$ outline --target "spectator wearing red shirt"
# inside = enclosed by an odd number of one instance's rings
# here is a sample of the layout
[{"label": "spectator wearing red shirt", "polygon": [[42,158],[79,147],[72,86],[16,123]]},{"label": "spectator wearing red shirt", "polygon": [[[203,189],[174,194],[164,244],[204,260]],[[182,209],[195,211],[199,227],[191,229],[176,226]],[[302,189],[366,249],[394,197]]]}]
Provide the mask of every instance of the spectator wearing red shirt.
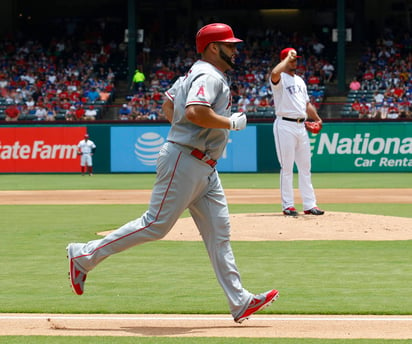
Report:
[{"label": "spectator wearing red shirt", "polygon": [[115,90],[115,86],[113,82],[109,82],[106,86],[105,84],[104,91],[111,93],[109,92],[114,92]]},{"label": "spectator wearing red shirt", "polygon": [[389,105],[387,117],[389,119],[397,119],[399,116],[399,110],[395,103],[390,103]]},{"label": "spectator wearing red shirt", "polygon": [[45,94],[46,98],[50,99],[58,97],[57,96],[57,91],[55,87],[53,85],[51,88],[47,89],[46,93]]},{"label": "spectator wearing red shirt", "polygon": [[371,72],[373,71],[369,69],[363,74],[362,79],[365,81],[369,81],[374,79],[375,77],[373,72]]},{"label": "spectator wearing red shirt", "polygon": [[70,99],[68,91],[66,89],[62,90],[59,94],[58,92],[58,96],[61,100],[64,99]]},{"label": "spectator wearing red shirt", "polygon": [[360,102],[359,117],[360,119],[364,118],[368,118],[368,116],[370,112],[370,104],[369,104],[365,102]]},{"label": "spectator wearing red shirt", "polygon": [[270,105],[267,97],[265,96],[261,97],[261,98],[258,105],[260,107],[269,107]]},{"label": "spectator wearing red shirt", "polygon": [[319,85],[320,83],[320,78],[314,74],[312,72],[308,79],[308,84],[311,85]]},{"label": "spectator wearing red shirt", "polygon": [[160,102],[162,99],[162,95],[156,88],[153,92],[152,99],[157,102]]},{"label": "spectator wearing red shirt", "polygon": [[358,114],[359,115],[361,109],[361,105],[358,99],[355,99],[351,106],[352,110],[352,111],[356,111]]},{"label": "spectator wearing red shirt", "polygon": [[165,67],[164,69],[165,73],[165,76],[167,80],[172,80],[175,76],[175,72],[170,69],[169,67]]},{"label": "spectator wearing red shirt", "polygon": [[75,112],[75,114],[76,120],[80,120],[84,119],[85,114],[85,110],[82,104],[79,104],[76,109]]},{"label": "spectator wearing red shirt", "polygon": [[5,121],[17,121],[20,115],[20,111],[18,107],[18,106],[13,104],[13,105],[8,106],[5,110],[5,114],[6,116]]},{"label": "spectator wearing red shirt", "polygon": [[162,68],[156,71],[155,74],[156,76],[159,80],[164,78],[165,76],[166,78],[167,72],[165,69],[165,67],[162,67]]},{"label": "spectator wearing red shirt", "polygon": [[380,69],[376,71],[375,74],[375,79],[379,79],[380,80],[382,79],[384,74],[382,70]]},{"label": "spectator wearing red shirt", "polygon": [[255,76],[252,72],[248,71],[245,74],[245,78],[246,82],[248,82],[250,84],[255,82],[256,80]]},{"label": "spectator wearing red shirt", "polygon": [[81,94],[76,90],[71,92],[70,91],[69,97],[70,101],[74,102],[78,102],[80,98]]},{"label": "spectator wearing red shirt", "polygon": [[397,99],[401,99],[403,96],[405,92],[405,90],[404,85],[397,85],[399,86],[395,86],[392,90],[391,88],[391,92]]},{"label": "spectator wearing red shirt", "polygon": [[57,102],[57,104],[61,109],[66,110],[70,109],[71,105],[71,104],[67,99],[63,99],[63,100],[60,101],[59,99]]}]

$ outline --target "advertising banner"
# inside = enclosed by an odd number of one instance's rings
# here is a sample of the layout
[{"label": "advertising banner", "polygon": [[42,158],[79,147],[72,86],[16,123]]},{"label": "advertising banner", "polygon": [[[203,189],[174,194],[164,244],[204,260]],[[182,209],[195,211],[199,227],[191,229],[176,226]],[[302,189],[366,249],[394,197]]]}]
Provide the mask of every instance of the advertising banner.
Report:
[{"label": "advertising banner", "polygon": [[51,172],[75,172],[79,171],[79,158],[77,155],[77,144],[83,138],[86,131],[86,127],[37,127],[4,127],[0,128],[0,173],[13,173],[17,172],[24,173]]},{"label": "advertising banner", "polygon": [[326,123],[320,133],[316,135],[310,135],[311,140],[312,158],[312,172],[412,172],[412,124],[399,122],[393,123],[383,122],[385,123],[355,123]]},{"label": "advertising banner", "polygon": [[[139,172],[155,172],[156,162],[159,150],[166,140],[170,126],[162,124],[156,125],[141,124],[135,125],[94,125],[89,123],[84,126],[0,126],[0,173],[68,173],[80,171],[80,160],[76,153],[78,143],[87,131],[98,147],[93,159],[94,170],[99,173],[122,172],[128,173]],[[316,135],[310,134],[313,172],[412,172],[412,122],[335,122],[324,123],[322,131]],[[273,141],[272,123],[249,124],[245,130],[230,133],[230,137],[226,148],[218,163],[217,169],[221,172],[279,172],[279,166]]]},{"label": "advertising banner", "polygon": [[[169,126],[160,126],[138,125],[140,126],[114,127],[111,128],[111,172],[155,172],[156,162],[160,149],[167,139],[167,135],[170,128]],[[256,143],[256,127],[252,126],[238,132],[231,132],[228,144],[222,156],[218,162],[218,170],[222,172],[257,172]]]}]

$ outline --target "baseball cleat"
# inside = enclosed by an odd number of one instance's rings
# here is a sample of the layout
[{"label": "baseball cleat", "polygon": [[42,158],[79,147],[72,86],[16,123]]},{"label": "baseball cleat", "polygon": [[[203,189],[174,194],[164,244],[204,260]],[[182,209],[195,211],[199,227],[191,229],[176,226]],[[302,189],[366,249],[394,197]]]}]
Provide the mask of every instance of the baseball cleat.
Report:
[{"label": "baseball cleat", "polygon": [[304,214],[317,215],[323,215],[325,212],[319,208],[318,207],[314,207],[312,208],[304,211]]},{"label": "baseball cleat", "polygon": [[298,216],[298,214],[297,210],[293,207],[289,207],[283,210],[283,214],[289,216]]},{"label": "baseball cleat", "polygon": [[249,304],[246,310],[241,315],[234,319],[234,321],[238,323],[242,323],[244,320],[249,319],[250,316],[256,312],[261,310],[267,307],[272,303],[279,297],[279,293],[277,290],[273,289],[274,290],[271,290],[261,294],[255,295],[251,302]]},{"label": "baseball cleat", "polygon": [[78,295],[82,295],[84,291],[84,284],[87,277],[87,274],[83,272],[76,268],[71,252],[71,245],[73,244],[69,244],[66,249],[67,251],[67,257],[69,261],[69,278],[73,292]]}]

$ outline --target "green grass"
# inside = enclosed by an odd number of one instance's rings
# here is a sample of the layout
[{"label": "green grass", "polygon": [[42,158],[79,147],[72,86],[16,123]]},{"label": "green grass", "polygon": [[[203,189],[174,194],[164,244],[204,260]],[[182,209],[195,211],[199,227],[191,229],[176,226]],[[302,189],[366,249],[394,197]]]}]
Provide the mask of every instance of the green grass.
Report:
[{"label": "green grass", "polygon": [[[83,177],[78,174],[0,174],[0,190],[61,190],[65,189],[69,190],[76,189],[151,189],[155,178],[155,174],[96,174],[92,177],[85,176]],[[312,176],[313,185],[317,188],[412,188],[411,173],[370,173],[366,174],[356,173],[317,173]],[[224,188],[279,188],[279,173],[253,174],[234,174],[220,173],[221,178]]]},{"label": "green grass", "polygon": [[[227,304],[222,291],[215,278],[202,242],[178,242],[160,241],[143,245],[111,257],[89,274],[85,293],[81,298],[73,295],[68,285],[65,246],[72,241],[84,242],[99,237],[94,233],[113,228],[141,215],[146,205],[67,205],[63,206],[27,205],[16,206],[2,205],[0,209],[0,225],[2,236],[0,243],[0,312],[101,313],[215,313],[228,314]],[[280,289],[281,297],[274,305],[261,313],[270,314],[412,314],[412,300],[409,289],[412,284],[411,241],[370,242],[362,241],[296,241],[292,242],[232,242],[244,286],[254,293],[273,287]],[[127,337],[78,337],[0,336],[0,343],[20,344],[59,343],[117,343],[168,344],[172,343],[223,344],[258,344],[262,343],[293,344],[337,344],[346,343],[367,344],[412,343],[412,340],[341,339],[259,338],[195,338]],[[2,174],[0,178],[0,190],[95,189],[151,189],[155,174],[119,174],[82,177],[77,174],[22,175]],[[314,188],[411,188],[410,173],[377,174],[313,174]],[[326,210],[412,217],[410,204],[321,204]],[[222,174],[221,178],[225,188],[279,188],[279,174]],[[247,205],[249,204],[230,205],[231,213],[280,211],[278,204]],[[196,290],[196,298],[190,293],[185,290]]]},{"label": "green grass", "polygon": [[[0,218],[2,237],[0,244],[0,260],[2,264],[0,275],[0,312],[151,313],[228,313],[227,306],[223,293],[217,283],[202,242],[184,242],[160,241],[143,245],[111,257],[90,274],[86,287],[86,293],[80,298],[72,295],[68,286],[65,247],[69,242],[76,241],[84,242],[98,237],[95,233],[103,230],[112,229],[139,215],[144,206],[119,205],[57,206],[0,206],[1,213],[7,215]],[[319,313],[372,314],[412,314],[412,299],[409,294],[412,283],[412,267],[410,259],[412,241],[371,242],[367,241],[296,241],[292,242],[233,242],[233,247],[245,287],[256,293],[274,287],[281,291],[282,296],[275,306],[265,311],[271,313],[300,313],[315,314]],[[197,297],[193,298],[186,290],[197,290]]]},{"label": "green grass", "polygon": [[[216,281],[202,243],[192,242],[165,242],[144,245],[112,257],[89,274],[85,294],[80,298],[71,293],[66,277],[67,264],[64,254],[64,244],[53,250],[50,258],[43,255],[44,247],[32,248],[32,253],[23,257],[14,254],[1,258],[7,267],[1,273],[14,278],[2,278],[2,293],[0,297],[0,312],[47,313],[115,313],[146,314],[156,313],[169,314],[228,314],[227,304],[222,291]],[[260,292],[272,288],[280,289],[281,298],[271,307],[261,313],[274,314],[412,314],[412,300],[410,296],[410,286],[412,282],[412,267],[408,258],[412,249],[412,241],[391,242],[389,248],[386,242],[305,242],[257,242],[252,247],[249,243],[233,242],[233,247],[245,287],[253,292]],[[196,298],[191,294],[188,290],[196,290]],[[39,269],[40,265],[48,269]],[[259,266],[259,275],[255,272]]]}]

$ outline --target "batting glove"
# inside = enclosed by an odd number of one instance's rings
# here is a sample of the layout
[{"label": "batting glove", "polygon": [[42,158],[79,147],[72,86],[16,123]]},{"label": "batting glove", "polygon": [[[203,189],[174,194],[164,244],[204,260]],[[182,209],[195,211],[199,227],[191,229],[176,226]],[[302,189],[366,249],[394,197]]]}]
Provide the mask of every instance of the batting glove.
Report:
[{"label": "batting glove", "polygon": [[245,129],[247,122],[247,118],[245,113],[243,112],[235,112],[237,113],[233,113],[230,118],[230,130],[234,130],[236,131]]}]

